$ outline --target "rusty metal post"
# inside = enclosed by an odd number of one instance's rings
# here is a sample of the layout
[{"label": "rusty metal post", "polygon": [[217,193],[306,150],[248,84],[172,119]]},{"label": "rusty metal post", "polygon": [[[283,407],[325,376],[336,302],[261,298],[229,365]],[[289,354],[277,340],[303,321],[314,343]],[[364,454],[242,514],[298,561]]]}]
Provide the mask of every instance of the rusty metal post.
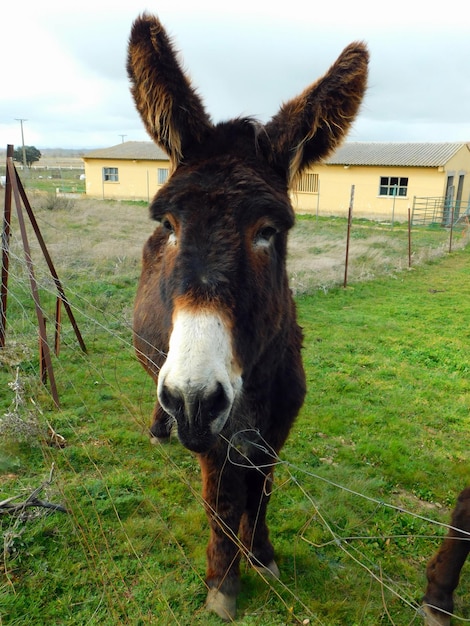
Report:
[{"label": "rusty metal post", "polygon": [[449,247],[449,251],[448,249],[449,255],[452,251],[453,235],[454,213],[455,215],[455,206],[451,203],[450,208],[449,206],[450,220],[450,226]]},{"label": "rusty metal post", "polygon": [[345,268],[343,288],[347,287],[349,256],[349,250],[350,236],[352,221],[352,216],[354,200],[355,190],[355,185],[351,185],[351,190],[350,201],[348,215],[348,225],[347,232],[346,249]]},{"label": "rusty metal post", "polygon": [[[9,251],[10,241],[11,219],[11,197],[12,187],[8,167],[6,173],[6,184],[4,204],[4,212],[2,234],[2,264],[0,294],[0,348],[4,348],[6,339],[6,325],[7,319],[6,314],[7,308],[8,288],[9,266]],[[7,145],[7,159],[13,157],[13,145]]]},{"label": "rusty metal post", "polygon": [[17,210],[18,219],[23,245],[24,253],[30,281],[31,292],[33,297],[39,329],[42,354],[40,354],[40,359],[44,358],[45,365],[48,372],[52,396],[57,409],[60,406],[50,353],[47,341],[46,331],[43,314],[40,302],[38,285],[36,280],[23,213],[21,204],[18,181],[12,158],[7,158],[7,171],[9,172],[10,180],[13,181],[13,193]]},{"label": "rusty metal post", "polygon": [[[39,335],[39,370],[41,382],[45,385],[47,384],[47,364],[45,355],[47,348],[40,333]],[[47,326],[47,321],[45,317],[43,317],[44,326],[45,330]]]},{"label": "rusty metal post", "polygon": [[60,348],[60,342],[61,320],[61,306],[62,300],[59,295],[56,300],[56,304],[55,327],[55,343],[54,341],[55,348],[55,352],[56,356],[59,356]]},{"label": "rusty metal post", "polygon": [[411,236],[411,210],[409,206],[408,208],[408,267],[411,268],[412,262],[412,255]]},{"label": "rusty metal post", "polygon": [[71,308],[62,285],[39,228],[31,206],[27,197],[20,179],[16,172],[16,180],[18,184],[20,194],[25,208],[43,254],[56,286],[58,292],[63,303],[82,351],[86,353],[87,349],[77,324]]},{"label": "rusty metal post", "polygon": [[49,377],[52,396],[56,407],[60,407],[52,365],[51,356],[46,333],[46,321],[44,317],[39,298],[39,288],[35,277],[21,201],[25,209],[58,291],[55,320],[55,352],[58,356],[60,349],[61,306],[63,302],[81,348],[86,353],[86,347],[61,283],[41,233],[20,178],[13,163],[13,146],[8,145],[7,149],[6,176],[7,185],[5,199],[4,223],[2,233],[2,279],[0,297],[0,348],[5,346],[6,314],[8,287],[9,246],[11,218],[11,203],[13,194],[16,206],[19,225],[30,282],[32,296],[34,301],[39,330],[39,346],[40,374],[42,382],[46,383]]}]

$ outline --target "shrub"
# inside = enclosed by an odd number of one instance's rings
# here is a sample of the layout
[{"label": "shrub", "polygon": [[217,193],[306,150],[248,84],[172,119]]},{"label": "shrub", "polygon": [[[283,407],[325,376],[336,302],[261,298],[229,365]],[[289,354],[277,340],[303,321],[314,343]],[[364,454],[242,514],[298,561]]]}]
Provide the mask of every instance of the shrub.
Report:
[{"label": "shrub", "polygon": [[51,192],[43,195],[39,201],[39,208],[52,211],[72,211],[75,207],[75,202],[73,199],[62,196]]}]

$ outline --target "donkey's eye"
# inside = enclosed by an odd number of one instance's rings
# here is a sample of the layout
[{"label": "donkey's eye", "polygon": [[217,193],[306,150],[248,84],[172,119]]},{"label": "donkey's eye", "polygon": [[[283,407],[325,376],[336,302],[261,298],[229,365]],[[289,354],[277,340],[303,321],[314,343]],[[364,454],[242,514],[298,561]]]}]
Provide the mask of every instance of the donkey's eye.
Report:
[{"label": "donkey's eye", "polygon": [[265,246],[269,245],[274,238],[278,231],[272,226],[264,226],[258,230],[255,236],[254,240],[254,244],[258,246]]},{"label": "donkey's eye", "polygon": [[174,233],[174,228],[172,222],[166,217],[162,219],[161,224],[164,230],[171,234],[172,233]]},{"label": "donkey's eye", "polygon": [[160,221],[160,226],[162,230],[164,235],[167,239],[167,243],[174,245],[177,243],[177,238],[175,225],[174,220],[167,216],[163,216]]}]

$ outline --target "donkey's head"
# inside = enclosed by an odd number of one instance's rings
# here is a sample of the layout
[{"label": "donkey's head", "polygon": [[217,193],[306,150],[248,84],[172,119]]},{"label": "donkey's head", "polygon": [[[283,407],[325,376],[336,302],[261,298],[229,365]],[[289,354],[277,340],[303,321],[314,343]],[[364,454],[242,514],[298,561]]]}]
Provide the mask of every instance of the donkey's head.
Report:
[{"label": "donkey's head", "polygon": [[293,179],[314,162],[323,158],[338,146],[356,115],[366,87],[368,54],[363,43],[349,45],[325,76],[287,104],[264,126],[246,118],[214,125],[176,59],[176,55],[161,24],[155,17],[144,15],[135,21],[130,38],[127,67],[135,103],[150,136],[170,155],[173,174],[152,202],[151,214],[158,224],[144,251],[143,269],[136,306],[135,333],[144,340],[137,347],[150,360],[158,360],[157,352],[143,347],[150,344],[166,355],[158,365],[158,400],[165,411],[176,419],[180,440],[190,449],[201,452],[210,448],[228,421],[241,395],[256,379],[269,387],[269,368],[274,371],[294,334],[295,316],[285,268],[288,229],[294,224],[294,214],[287,193]]}]

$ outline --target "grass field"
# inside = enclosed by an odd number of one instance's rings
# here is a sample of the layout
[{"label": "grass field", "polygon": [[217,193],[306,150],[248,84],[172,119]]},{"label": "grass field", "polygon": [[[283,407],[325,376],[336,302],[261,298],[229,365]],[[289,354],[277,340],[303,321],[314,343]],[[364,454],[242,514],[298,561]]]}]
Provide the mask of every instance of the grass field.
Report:
[{"label": "grass field", "polygon": [[[33,193],[36,191],[55,195],[57,191],[64,193],[85,194],[85,180],[80,178],[84,173],[84,164],[82,159],[77,157],[45,157],[36,162],[27,172],[23,172],[20,168],[18,172],[23,184],[28,193]],[[3,160],[0,157],[0,176],[6,176],[6,154]],[[15,163],[15,166],[20,167],[20,164]]]},{"label": "grass field", "polygon": [[[425,585],[424,566],[438,545],[457,494],[469,481],[468,457],[470,417],[469,297],[470,251],[467,232],[456,233],[456,251],[448,255],[448,232],[438,229],[413,230],[412,270],[408,269],[406,228],[361,221],[353,223],[349,288],[342,289],[346,220],[301,218],[292,236],[289,269],[305,337],[304,359],[308,378],[307,400],[279,462],[269,518],[282,580],[268,584],[247,567],[243,571],[238,623],[245,625],[315,624],[329,626],[422,624],[418,609]],[[0,515],[3,543],[0,613],[2,625],[114,624],[218,624],[218,619],[203,612],[205,549],[208,533],[201,502],[199,468],[194,458],[176,440],[165,446],[150,446],[146,434],[154,393],[153,384],[137,364],[131,347],[131,313],[143,241],[152,229],[143,205],[81,201],[52,210],[36,196],[37,217],[89,350],[83,354],[64,314],[60,356],[52,358],[62,408],[55,410],[48,389],[39,384],[36,323],[17,228],[13,227],[7,345],[0,353],[0,416],[4,415],[0,455],[0,501],[16,495],[23,502],[37,486],[44,485],[40,499],[67,507],[68,514],[34,507],[18,515]],[[53,327],[54,287],[32,237],[31,246],[49,331]],[[467,564],[457,596],[455,625],[470,620],[470,588]],[[47,423],[67,441],[64,447],[47,446]],[[8,386],[18,374],[24,388],[20,393]]]}]

